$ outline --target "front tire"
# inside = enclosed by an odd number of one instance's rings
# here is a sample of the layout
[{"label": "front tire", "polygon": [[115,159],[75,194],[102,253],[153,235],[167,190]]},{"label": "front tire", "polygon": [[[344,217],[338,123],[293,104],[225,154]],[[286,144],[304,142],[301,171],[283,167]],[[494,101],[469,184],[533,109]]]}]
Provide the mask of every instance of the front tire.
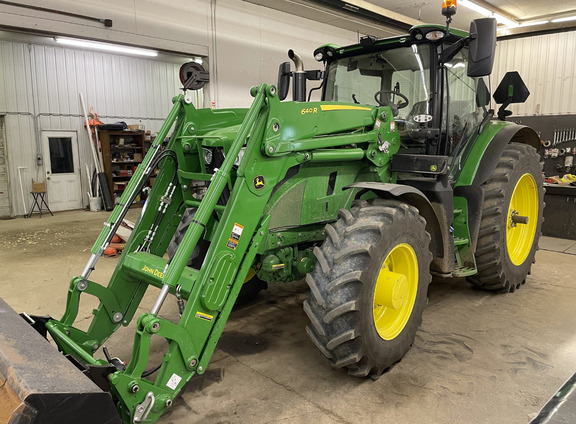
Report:
[{"label": "front tire", "polygon": [[[268,289],[268,283],[258,278],[255,273],[251,270],[248,274],[235,302],[236,306],[244,305],[256,299],[260,291]],[[196,212],[196,208],[190,208],[185,211],[174,235],[167,249],[168,257],[172,258],[176,252]],[[196,269],[200,269],[203,263],[211,243],[205,239],[200,239],[186,265]]]},{"label": "front tire", "polygon": [[[167,252],[170,259],[174,256],[196,212],[196,208],[189,208],[184,211],[182,218],[174,234],[174,235],[167,248]],[[201,238],[194,249],[187,263],[188,266],[198,269],[201,267],[209,247],[210,242]]]},{"label": "front tire", "polygon": [[505,149],[492,176],[483,186],[485,194],[480,230],[475,255],[477,264],[478,274],[467,278],[469,282],[484,289],[503,292],[513,292],[524,284],[534,262],[543,219],[544,197],[542,170],[540,157],[534,148],[526,144],[511,143]]},{"label": "front tire", "polygon": [[427,290],[431,279],[429,271],[431,256],[429,249],[430,236],[425,231],[425,221],[414,207],[395,200],[376,199],[372,202],[359,201],[349,210],[342,209],[339,213],[340,219],[333,225],[327,225],[326,230],[327,237],[321,248],[315,248],[317,263],[314,270],[306,278],[311,290],[311,297],[304,302],[304,309],[311,321],[306,330],[311,340],[320,351],[337,368],[346,368],[349,374],[360,377],[368,376],[377,378],[401,359],[413,343],[427,299]]}]

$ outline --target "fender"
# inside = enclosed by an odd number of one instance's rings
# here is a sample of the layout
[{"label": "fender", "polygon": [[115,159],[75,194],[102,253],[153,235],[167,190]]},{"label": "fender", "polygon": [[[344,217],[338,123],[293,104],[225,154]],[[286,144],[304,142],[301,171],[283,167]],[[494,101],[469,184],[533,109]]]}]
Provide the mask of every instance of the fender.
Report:
[{"label": "fender", "polygon": [[522,143],[530,145],[537,150],[540,148],[541,142],[539,137],[535,131],[530,127],[517,125],[503,127],[496,135],[488,146],[483,156],[473,181],[472,185],[480,185],[487,181],[490,176],[492,175],[505,148],[508,143]]},{"label": "fender", "polygon": [[453,242],[448,231],[442,231],[443,228],[448,229],[449,225],[443,219],[423,192],[416,188],[411,186],[398,184],[373,182],[356,182],[343,189],[357,188],[361,188],[360,195],[366,191],[371,191],[375,193],[380,197],[386,199],[397,199],[417,208],[420,214],[426,221],[426,230],[431,236],[430,250],[433,255],[432,269],[445,275],[451,271],[450,267],[453,267]]},{"label": "fender", "polygon": [[466,159],[466,162],[461,173],[456,186],[461,186],[474,185],[479,186],[486,182],[493,173],[507,145],[512,142],[528,144],[538,150],[541,144],[540,138],[534,130],[529,127],[507,122],[492,123],[486,129],[478,138],[472,150]]}]

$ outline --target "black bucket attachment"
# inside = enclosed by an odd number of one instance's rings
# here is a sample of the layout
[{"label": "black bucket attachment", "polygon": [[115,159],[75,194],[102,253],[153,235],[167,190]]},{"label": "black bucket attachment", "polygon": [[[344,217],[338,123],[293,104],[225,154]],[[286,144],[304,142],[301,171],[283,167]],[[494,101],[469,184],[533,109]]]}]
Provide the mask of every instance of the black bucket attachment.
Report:
[{"label": "black bucket attachment", "polygon": [[103,391],[59,352],[29,324],[0,298],[0,423],[17,424],[68,424],[87,423],[102,424],[120,424],[121,422],[110,394]]}]

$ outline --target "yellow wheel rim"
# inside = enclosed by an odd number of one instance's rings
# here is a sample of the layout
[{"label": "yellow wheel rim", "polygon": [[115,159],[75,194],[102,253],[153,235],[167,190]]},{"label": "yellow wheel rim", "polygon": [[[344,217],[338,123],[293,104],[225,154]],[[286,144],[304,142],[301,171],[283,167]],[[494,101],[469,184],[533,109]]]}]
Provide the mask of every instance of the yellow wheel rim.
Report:
[{"label": "yellow wheel rim", "polygon": [[373,318],[376,329],[381,338],[387,340],[393,339],[399,335],[406,325],[411,315],[415,301],[418,287],[418,263],[415,252],[410,245],[403,243],[394,247],[383,262],[375,284],[373,303]]},{"label": "yellow wheel rim", "polygon": [[506,239],[508,254],[512,263],[517,266],[522,264],[526,259],[532,248],[534,240],[538,220],[539,200],[537,185],[532,175],[526,172],[518,181],[513,192],[508,210],[507,221]]},{"label": "yellow wheel rim", "polygon": [[256,274],[254,270],[251,268],[250,268],[246,277],[245,278],[244,283],[246,283],[250,281]]}]

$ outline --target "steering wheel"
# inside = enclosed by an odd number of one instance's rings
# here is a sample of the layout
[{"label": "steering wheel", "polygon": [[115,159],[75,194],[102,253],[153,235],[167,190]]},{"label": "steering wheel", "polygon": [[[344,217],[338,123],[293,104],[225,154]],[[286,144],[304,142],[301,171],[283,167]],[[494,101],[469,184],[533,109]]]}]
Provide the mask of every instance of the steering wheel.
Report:
[{"label": "steering wheel", "polygon": [[[390,90],[381,90],[376,92],[374,96],[375,101],[381,106],[390,106],[393,110],[394,114],[396,114],[398,109],[404,108],[409,105],[409,101],[407,97],[398,91]],[[381,94],[390,94],[395,95],[400,97],[404,102],[397,104],[391,104],[386,98],[384,103]]]}]

